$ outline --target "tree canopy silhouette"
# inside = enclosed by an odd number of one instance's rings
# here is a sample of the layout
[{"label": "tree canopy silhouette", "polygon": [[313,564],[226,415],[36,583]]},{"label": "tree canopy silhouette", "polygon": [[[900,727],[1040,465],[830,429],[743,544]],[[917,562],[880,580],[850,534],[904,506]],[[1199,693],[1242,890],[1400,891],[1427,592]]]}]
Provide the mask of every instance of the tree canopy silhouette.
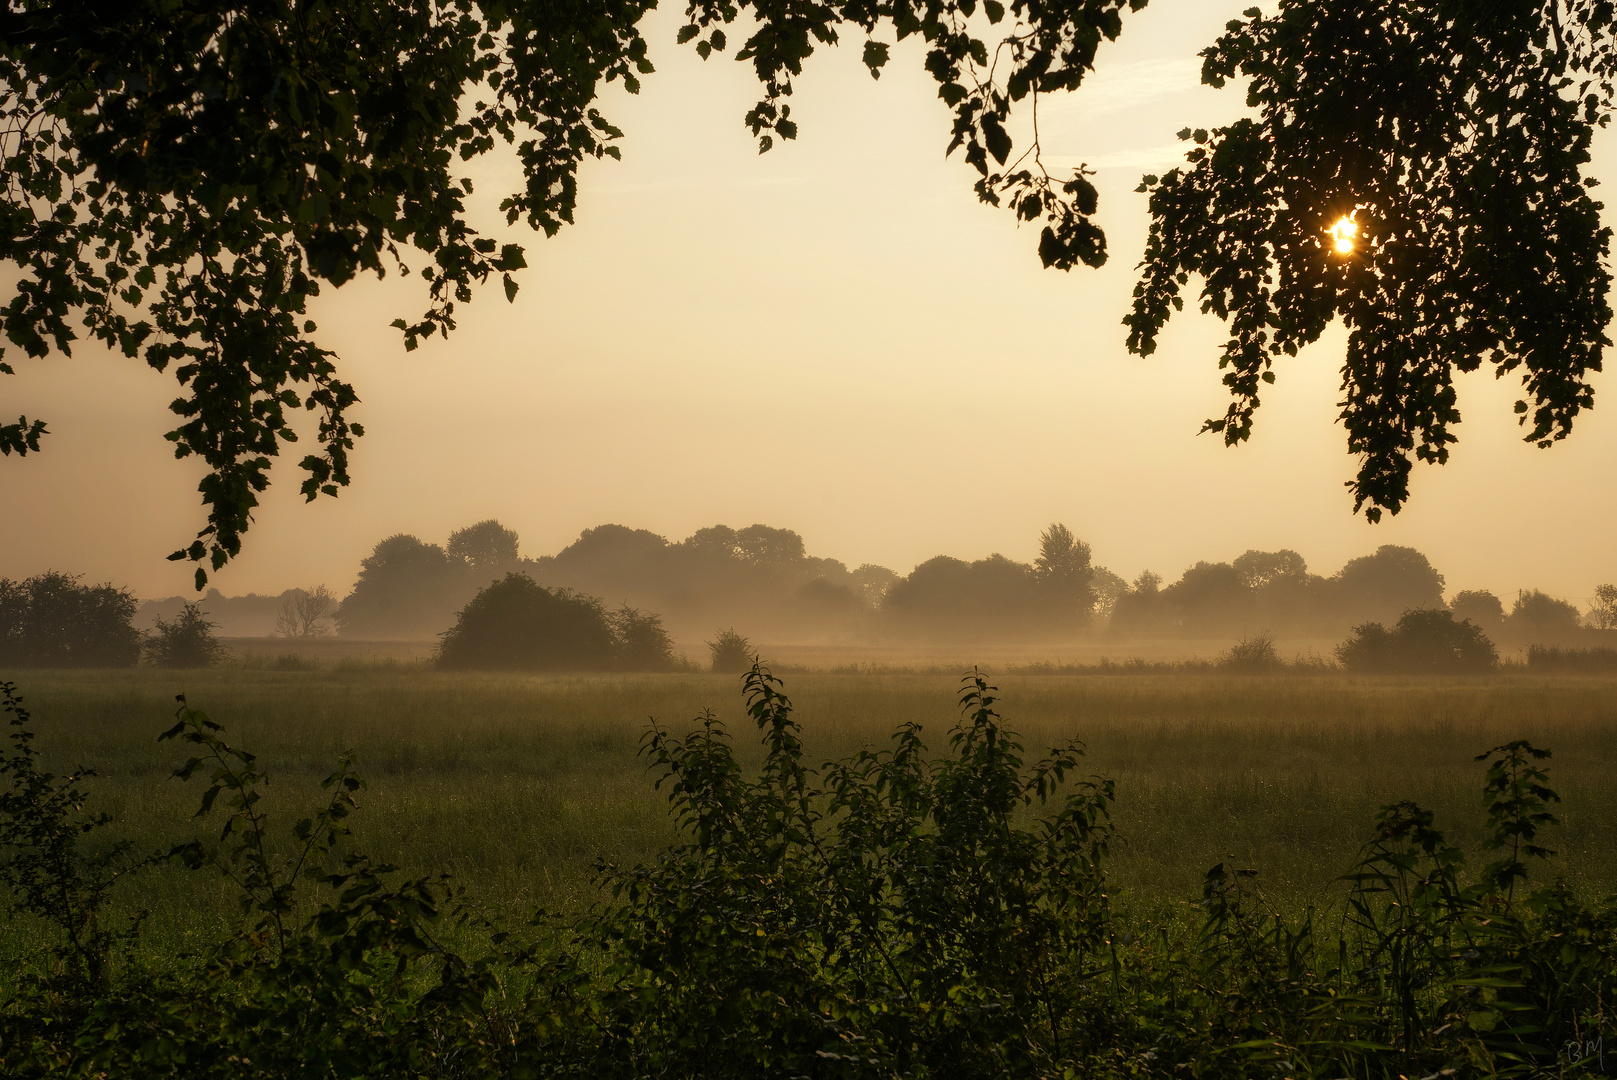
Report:
[{"label": "tree canopy silhouette", "polygon": [[617,612],[606,612],[600,600],[565,589],[548,589],[522,573],[512,572],[480,591],[457,615],[454,626],[442,634],[436,662],[447,669],[550,671],[668,671],[679,665],[659,616],[623,605]]},{"label": "tree canopy silhouette", "polygon": [[138,603],[128,590],[107,583],[96,586],[81,585],[75,576],[58,572],[49,572],[21,581],[0,577],[0,665],[22,667],[119,667],[135,665],[141,653],[141,633],[131,625]]},{"label": "tree canopy silhouette", "polygon": [[1349,330],[1340,413],[1360,469],[1348,486],[1370,521],[1399,510],[1408,498],[1412,459],[1444,463],[1459,419],[1453,375],[1491,364],[1497,375],[1520,373],[1524,396],[1514,404],[1529,441],[1545,446],[1569,433],[1576,414],[1593,403],[1588,374],[1600,370],[1609,320],[1606,230],[1583,172],[1594,130],[1608,121],[1617,56],[1612,5],[1604,0],[1365,0],[1353,3],[1283,0],[1272,17],[1251,9],[1204,53],[1203,81],[1216,87],[1243,76],[1256,115],[1214,130],[1183,131],[1189,166],[1145,179],[1153,222],[1129,325],[1131,350],[1150,355],[1194,274],[1202,278],[1201,306],[1230,325],[1220,364],[1233,400],[1225,414],[1204,425],[1232,444],[1248,439],[1263,385],[1275,381],[1275,368],[1340,318]]},{"label": "tree canopy silhouette", "polygon": [[[300,460],[308,500],[348,484],[347,456],[362,428],[347,418],[357,396],[307,318],[308,299],[360,276],[417,272],[427,285],[426,311],[394,321],[407,347],[455,327],[456,309],[493,275],[513,299],[524,249],[479,235],[466,218],[471,185],[454,166],[508,144],[520,160],[525,182],[499,205],[506,218],[552,234],[573,219],[581,161],[618,155],[619,131],[593,105],[614,81],[635,93],[652,67],[639,25],[654,1],[338,0],[310,7],[219,3],[105,5],[79,0],[23,0],[0,11],[0,143],[8,181],[0,208],[0,258],[22,270],[17,294],[0,315],[8,341],[32,357],[68,351],[81,332],[178,378],[176,454],[201,456],[209,471],[200,488],[209,522],[175,557],[219,568],[235,555],[282,445],[296,441],[289,413],[306,409],[318,415],[317,449]],[[1106,258],[1093,187],[1080,169],[1055,177],[1043,166],[1036,137],[1017,157],[1007,124],[1014,105],[1077,86],[1092,66],[1098,43],[1120,33],[1122,13],[1146,0],[983,0],[959,0],[838,0],[806,7],[696,0],[678,37],[705,58],[730,47],[725,28],[746,15],[754,22],[736,57],[751,62],[763,94],[743,119],[764,150],[797,134],[788,99],[809,55],[850,31],[864,39],[862,59],[874,78],[887,65],[891,41],[915,36],[927,42],[925,65],[954,114],[949,144],[976,170],[979,198],[1045,224],[1038,247],[1046,266],[1099,265]],[[25,417],[0,428],[0,451],[37,452],[45,423]],[[425,264],[406,265],[412,247]]]},{"label": "tree canopy silhouette", "polygon": [[[478,234],[466,217],[471,184],[454,165],[510,145],[525,177],[499,208],[549,236],[573,219],[581,162],[616,155],[620,132],[593,104],[612,82],[636,93],[651,67],[640,25],[653,0],[335,0],[314,6],[21,0],[0,10],[0,153],[8,183],[0,203],[0,259],[18,268],[17,292],[0,312],[6,340],[31,358],[69,350],[82,333],[179,380],[175,454],[202,458],[207,524],[170,558],[195,562],[197,587],[236,554],[299,410],[316,416],[316,446],[299,461],[305,498],[338,494],[360,426],[348,419],[357,396],[307,317],[309,299],[362,275],[418,274],[426,286],[425,311],[393,321],[407,348],[455,326],[456,310],[493,276],[514,299],[525,251]],[[1517,410],[1532,442],[1561,439],[1591,399],[1605,344],[1608,236],[1583,176],[1592,130],[1608,120],[1617,55],[1609,0],[1365,0],[1284,0],[1271,18],[1252,10],[1205,53],[1204,81],[1245,77],[1258,117],[1190,133],[1189,167],[1147,179],[1153,225],[1130,324],[1130,347],[1149,354],[1193,273],[1203,277],[1202,304],[1232,327],[1221,362],[1234,403],[1206,428],[1243,441],[1273,368],[1340,316],[1350,328],[1342,416],[1361,468],[1349,488],[1370,519],[1404,505],[1412,459],[1446,461],[1457,413],[1452,376],[1488,364],[1525,380]],[[1037,251],[1046,267],[1101,266],[1108,254],[1086,170],[1054,175],[1045,167],[1036,120],[1039,94],[1075,89],[1142,0],[834,0],[812,5],[693,0],[678,38],[705,58],[730,48],[726,27],[751,19],[736,57],[753,65],[762,97],[743,117],[763,151],[797,134],[788,98],[814,49],[854,32],[873,78],[888,64],[892,42],[916,37],[952,119],[948,143],[975,171],[978,198],[1042,225]],[[0,427],[0,452],[39,451],[45,423],[25,416]],[[1008,128],[1013,109],[1036,119],[1020,146]]]}]

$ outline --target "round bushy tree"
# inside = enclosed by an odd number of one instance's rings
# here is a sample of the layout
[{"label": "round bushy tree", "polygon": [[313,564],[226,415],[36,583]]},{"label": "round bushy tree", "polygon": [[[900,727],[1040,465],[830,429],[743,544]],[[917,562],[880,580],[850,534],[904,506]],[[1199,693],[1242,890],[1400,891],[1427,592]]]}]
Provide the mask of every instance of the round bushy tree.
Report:
[{"label": "round bushy tree", "polygon": [[1347,669],[1355,672],[1393,674],[1437,674],[1482,673],[1493,669],[1498,663],[1497,649],[1480,628],[1467,620],[1456,620],[1448,610],[1418,609],[1405,612],[1391,631],[1378,623],[1363,624],[1355,629],[1354,636],[1337,648],[1338,658]]},{"label": "round bushy tree", "polygon": [[463,560],[475,570],[481,571],[509,566],[519,559],[519,538],[517,533],[492,518],[453,532],[450,536],[446,550],[449,558]]},{"label": "round bushy tree", "polygon": [[229,652],[215,637],[213,632],[217,625],[206,618],[206,614],[197,603],[187,603],[172,622],[157,617],[155,631],[145,640],[144,651],[156,666],[168,668],[197,668],[211,666],[228,658]]},{"label": "round bushy tree", "polygon": [[0,578],[0,665],[20,667],[127,667],[136,663],[141,653],[141,634],[131,623],[138,603],[128,590],[105,584],[97,586],[81,585],[75,576],[58,572],[49,572],[21,581]]},{"label": "round bushy tree", "polygon": [[1456,618],[1469,621],[1480,627],[1497,627],[1504,621],[1505,615],[1502,603],[1496,595],[1486,590],[1463,590],[1456,594],[1449,604],[1449,608]]},{"label": "round bushy tree", "polygon": [[606,613],[598,600],[563,589],[549,590],[524,574],[513,572],[479,592],[458,614],[453,627],[442,634],[437,659],[439,667],[454,669],[547,671],[609,670],[616,666],[617,643]]}]

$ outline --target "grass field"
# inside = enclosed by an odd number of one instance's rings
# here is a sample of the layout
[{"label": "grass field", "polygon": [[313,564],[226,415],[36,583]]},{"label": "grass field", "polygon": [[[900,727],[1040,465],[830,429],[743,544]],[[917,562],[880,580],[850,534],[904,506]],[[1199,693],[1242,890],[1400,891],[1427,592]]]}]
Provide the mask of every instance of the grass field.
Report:
[{"label": "grass field", "polygon": [[[80,764],[98,769],[93,798],[143,850],[164,847],[207,830],[190,820],[203,785],[169,778],[186,749],[155,738],[171,721],[175,692],[225,725],[231,742],[254,751],[271,777],[270,806],[284,823],[316,804],[318,785],[344,748],[354,749],[368,783],[354,827],[354,845],[418,875],[444,868],[495,908],[572,907],[587,901],[596,858],[632,863],[652,856],[675,835],[637,749],[651,715],[677,728],[709,706],[728,723],[749,762],[757,759],[735,676],[535,676],[444,674],[415,665],[349,665],[299,671],[223,668],[201,671],[11,672],[35,715],[40,746],[54,767]],[[1327,902],[1383,803],[1412,798],[1438,812],[1438,823],[1469,844],[1481,835],[1480,770],[1472,756],[1511,738],[1553,748],[1552,782],[1563,795],[1563,826],[1550,840],[1569,879],[1581,887],[1617,892],[1617,679],[1508,677],[1442,679],[1294,676],[1167,675],[999,677],[1003,713],[1033,754],[1073,735],[1086,740],[1091,770],[1118,781],[1113,877],[1124,900],[1144,904],[1195,899],[1204,870],[1227,856],[1260,872],[1259,883],[1283,906]],[[899,723],[919,721],[939,748],[955,716],[952,675],[803,673],[785,677],[813,757],[825,758],[884,741]],[[212,932],[235,908],[219,880],[167,867],[133,882],[124,903],[151,908],[158,939],[177,948]]]}]

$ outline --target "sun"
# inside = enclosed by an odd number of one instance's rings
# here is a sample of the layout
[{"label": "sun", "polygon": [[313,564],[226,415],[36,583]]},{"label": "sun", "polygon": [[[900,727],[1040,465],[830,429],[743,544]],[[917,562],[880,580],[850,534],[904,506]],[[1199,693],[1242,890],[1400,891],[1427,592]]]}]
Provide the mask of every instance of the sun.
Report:
[{"label": "sun", "polygon": [[1344,216],[1330,228],[1329,232],[1333,239],[1335,249],[1338,253],[1345,254],[1353,253],[1356,245],[1355,239],[1359,231],[1359,227],[1350,216]]}]

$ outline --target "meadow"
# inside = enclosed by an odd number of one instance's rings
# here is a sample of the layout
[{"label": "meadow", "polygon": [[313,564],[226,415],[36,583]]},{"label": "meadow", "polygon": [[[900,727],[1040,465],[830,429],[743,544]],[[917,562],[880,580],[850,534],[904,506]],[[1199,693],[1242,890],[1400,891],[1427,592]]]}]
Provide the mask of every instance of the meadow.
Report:
[{"label": "meadow", "polygon": [[[352,748],[365,781],[351,844],[417,875],[446,869],[490,911],[520,913],[538,905],[575,912],[592,900],[597,859],[628,865],[650,859],[677,835],[639,749],[651,717],[679,731],[708,708],[729,726],[744,764],[761,757],[735,675],[540,675],[440,673],[417,663],[341,661],[299,671],[237,666],[187,672],[145,670],[10,672],[33,711],[41,749],[52,768],[93,767],[92,800],[141,851],[165,847],[217,827],[191,821],[203,784],[170,778],[187,751],[156,736],[171,724],[176,692],[224,726],[230,743],[253,751],[270,779],[267,805],[284,826],[313,809],[340,753]],[[1256,886],[1283,911],[1333,904],[1343,891],[1334,879],[1350,866],[1381,805],[1409,798],[1436,812],[1438,825],[1470,848],[1483,834],[1478,753],[1517,737],[1554,750],[1550,766],[1563,826],[1549,832],[1559,871],[1582,894],[1617,890],[1617,679],[1507,675],[1463,678],[1178,674],[1174,675],[1007,675],[997,678],[1006,725],[1021,735],[1031,757],[1075,735],[1087,744],[1086,770],[1117,781],[1111,886],[1121,906],[1157,910],[1198,900],[1204,871],[1223,860],[1257,871]],[[841,757],[865,745],[880,745],[902,723],[920,723],[932,748],[942,748],[954,719],[958,674],[879,671],[848,675],[798,669],[783,674],[812,761]],[[150,943],[176,952],[211,939],[237,917],[233,890],[217,877],[170,865],[129,881],[116,903],[152,912]],[[4,951],[22,949],[14,926]]]}]

